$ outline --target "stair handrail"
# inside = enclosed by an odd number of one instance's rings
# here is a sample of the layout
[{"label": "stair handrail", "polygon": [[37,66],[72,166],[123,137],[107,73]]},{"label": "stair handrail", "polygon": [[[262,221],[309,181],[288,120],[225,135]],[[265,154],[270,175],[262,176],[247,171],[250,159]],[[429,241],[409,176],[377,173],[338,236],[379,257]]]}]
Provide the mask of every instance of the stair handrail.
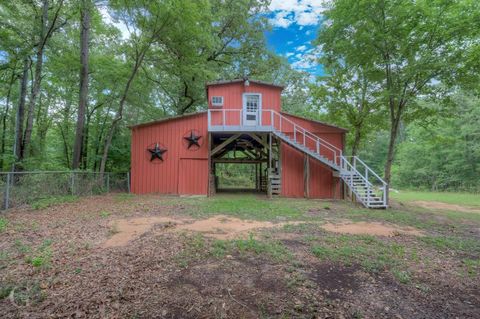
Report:
[{"label": "stair handrail", "polygon": [[321,146],[330,150],[333,154],[335,164],[340,166],[336,159],[340,159],[342,155],[342,150],[341,150],[327,141],[319,137],[281,114],[273,110],[270,110],[271,114],[272,114],[271,119],[271,125],[274,129],[278,129],[275,126],[274,115],[278,116],[279,120],[279,126],[278,130],[282,133],[282,120],[287,122],[293,126],[294,140],[297,144],[298,142],[296,138],[296,131],[299,131],[304,137],[303,143],[299,143],[306,146],[305,138],[308,138],[314,142],[317,146],[314,152],[321,156],[319,148]]},{"label": "stair handrail", "polygon": [[[343,171],[343,175],[345,175],[345,171],[349,173],[346,174],[350,175],[350,181],[348,182],[351,190],[356,196],[357,200],[360,200],[364,205],[369,206],[370,199],[368,195],[370,190],[373,186],[368,180],[369,179],[364,176],[349,162],[347,158],[350,156],[342,156],[341,159],[341,166],[340,166]],[[362,180],[366,183],[367,193],[366,199],[366,203],[364,202],[362,198],[353,187],[353,176],[355,175],[360,176]]]},{"label": "stair handrail", "polygon": [[[359,173],[360,176],[365,179],[370,187],[374,187],[372,183],[370,182],[369,177],[373,175],[382,185],[380,188],[383,192],[382,197],[383,202],[387,205],[388,205],[388,184],[363,161],[357,156],[344,156],[345,160],[345,162],[354,167],[357,172],[360,172],[357,168],[357,162],[361,164],[363,167],[365,171],[365,176],[364,176]],[[353,160],[353,164],[350,164],[347,158],[352,158]]]},{"label": "stair handrail", "polygon": [[358,162],[363,165],[363,166],[369,173],[373,175],[381,182],[383,186],[387,186],[388,184],[377,174],[363,161],[357,156],[354,156],[355,161]]}]

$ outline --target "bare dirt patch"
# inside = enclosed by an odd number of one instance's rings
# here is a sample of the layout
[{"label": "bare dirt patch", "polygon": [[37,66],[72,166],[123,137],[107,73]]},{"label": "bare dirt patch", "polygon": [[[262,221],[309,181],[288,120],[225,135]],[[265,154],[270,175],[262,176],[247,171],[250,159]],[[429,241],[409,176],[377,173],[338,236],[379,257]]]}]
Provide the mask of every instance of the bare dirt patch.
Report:
[{"label": "bare dirt patch", "polygon": [[286,222],[276,223],[265,221],[244,220],[223,215],[217,215],[207,219],[199,220],[188,219],[157,216],[113,220],[109,223],[111,230],[114,234],[106,241],[102,245],[103,248],[125,246],[131,241],[139,237],[150,230],[156,225],[161,224],[167,224],[167,226],[161,229],[160,233],[164,233],[170,231],[180,231],[184,230],[189,231],[198,232],[207,237],[226,240],[224,239],[244,238],[252,231],[264,228],[280,227],[289,224],[298,224],[298,222]]},{"label": "bare dirt patch", "polygon": [[438,210],[437,209],[441,210],[456,211],[470,213],[480,213],[480,209],[477,209],[454,204],[450,204],[441,202],[431,201],[414,201],[412,203],[423,208],[434,210]]},{"label": "bare dirt patch", "polygon": [[102,247],[106,248],[113,247],[124,246],[130,241],[140,236],[148,231],[156,224],[166,223],[170,224],[174,224],[178,221],[174,218],[166,217],[155,216],[151,217],[143,217],[128,219],[124,219],[114,220],[110,222],[111,231],[114,232],[113,236],[103,243]]},{"label": "bare dirt patch", "polygon": [[287,224],[298,224],[298,222],[284,222],[276,223],[265,221],[244,220],[232,217],[222,215],[218,215],[207,219],[195,221],[196,222],[180,225],[175,229],[182,230],[188,230],[201,233],[205,236],[220,239],[244,238],[250,231],[266,228],[281,227]]},{"label": "bare dirt patch", "polygon": [[419,236],[423,236],[425,234],[423,232],[417,229],[410,227],[399,227],[395,225],[390,225],[382,223],[376,222],[346,222],[337,224],[332,223],[328,223],[321,226],[325,230],[338,233],[351,234],[362,234],[380,236],[386,236],[391,237],[399,234]]}]

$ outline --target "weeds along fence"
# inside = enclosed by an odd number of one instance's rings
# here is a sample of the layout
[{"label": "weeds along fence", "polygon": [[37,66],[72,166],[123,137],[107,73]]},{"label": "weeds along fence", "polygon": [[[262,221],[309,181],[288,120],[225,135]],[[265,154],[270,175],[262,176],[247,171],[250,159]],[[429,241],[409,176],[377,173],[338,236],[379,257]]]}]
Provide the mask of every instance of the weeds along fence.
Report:
[{"label": "weeds along fence", "polygon": [[0,193],[2,201],[1,209],[5,209],[32,203],[38,200],[51,197],[62,196],[82,196],[99,194],[111,192],[130,192],[130,177],[129,173],[106,173],[102,174],[95,172],[67,171],[25,171],[21,172],[0,172]]}]

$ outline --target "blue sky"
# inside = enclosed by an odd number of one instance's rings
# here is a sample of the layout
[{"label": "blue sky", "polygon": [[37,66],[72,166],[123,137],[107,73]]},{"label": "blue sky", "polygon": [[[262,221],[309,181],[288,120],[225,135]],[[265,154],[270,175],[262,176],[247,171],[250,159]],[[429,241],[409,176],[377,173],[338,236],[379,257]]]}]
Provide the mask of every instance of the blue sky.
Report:
[{"label": "blue sky", "polygon": [[323,68],[315,61],[321,52],[312,46],[311,41],[315,39],[319,28],[321,24],[321,19],[325,6],[324,1],[320,0],[272,0],[269,8],[271,12],[267,15],[273,27],[272,31],[266,33],[267,42],[270,48],[279,54],[285,57],[295,69],[308,72],[314,75],[323,75]]}]

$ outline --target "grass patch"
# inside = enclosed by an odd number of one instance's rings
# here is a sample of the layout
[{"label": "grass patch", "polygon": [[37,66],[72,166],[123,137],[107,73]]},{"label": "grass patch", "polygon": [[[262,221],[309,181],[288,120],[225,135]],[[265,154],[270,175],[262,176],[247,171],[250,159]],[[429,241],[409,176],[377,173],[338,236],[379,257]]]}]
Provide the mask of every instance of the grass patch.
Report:
[{"label": "grass patch", "polygon": [[452,204],[471,206],[480,207],[480,194],[467,193],[447,192],[437,192],[415,191],[400,191],[398,192],[390,192],[391,198],[401,201],[409,202],[414,201],[434,201]]},{"label": "grass patch", "polygon": [[461,262],[465,265],[467,272],[467,274],[472,277],[476,277],[479,274],[480,270],[480,259],[465,259]]},{"label": "grass patch", "polygon": [[6,218],[0,217],[0,232],[2,232],[6,230],[8,222]]},{"label": "grass patch", "polygon": [[232,255],[236,253],[243,255],[247,253],[252,253],[258,255],[265,255],[276,261],[286,261],[292,258],[292,256],[288,249],[282,244],[276,241],[269,240],[265,241],[261,241],[254,238],[253,234],[250,234],[248,239],[224,240],[217,240],[213,242],[210,252],[216,257],[223,257],[228,254]]},{"label": "grass patch", "polygon": [[52,253],[51,245],[53,240],[47,239],[43,241],[43,242],[37,250],[35,254],[26,258],[26,262],[37,268],[46,268],[50,267],[51,263]]},{"label": "grass patch", "polygon": [[318,207],[319,203],[315,201],[282,198],[268,199],[259,196],[251,195],[223,195],[207,198],[184,199],[181,203],[189,204],[189,213],[197,217],[206,215],[221,214],[229,215],[244,219],[267,220],[271,221],[280,220],[301,220],[305,219],[304,213],[310,208]]},{"label": "grass patch", "polygon": [[80,198],[77,196],[68,195],[64,196],[56,196],[39,199],[35,201],[30,204],[33,209],[38,210],[47,208],[54,205],[65,203],[74,202],[78,200]]},{"label": "grass patch", "polygon": [[403,271],[409,256],[406,251],[405,246],[392,242],[381,240],[369,235],[326,235],[322,243],[314,243],[311,248],[311,252],[319,259],[337,262],[347,265],[359,264],[364,269],[370,272],[377,272],[385,270],[394,270],[398,272]]},{"label": "grass patch", "polygon": [[34,305],[39,303],[45,300],[46,294],[40,287],[39,282],[28,283],[30,282],[25,282],[20,284],[6,283],[0,283],[0,300],[5,299],[10,296],[14,297],[13,298],[13,302],[18,306]]},{"label": "grass patch", "polygon": [[451,236],[426,236],[419,238],[423,243],[440,251],[444,251],[449,250],[471,254],[480,254],[480,243],[477,239],[455,237]]},{"label": "grass patch", "polygon": [[206,248],[206,243],[205,239],[202,234],[189,235],[185,233],[181,236],[184,243],[184,249],[175,257],[176,261],[181,268],[187,268],[191,262],[205,258],[206,255],[208,255],[208,251]]},{"label": "grass patch", "polygon": [[122,202],[132,200],[135,196],[134,194],[126,193],[117,193],[119,194],[115,194],[114,199],[117,201]]},{"label": "grass patch", "polygon": [[100,217],[104,218],[108,218],[109,217],[111,213],[107,211],[101,211],[100,213]]}]

